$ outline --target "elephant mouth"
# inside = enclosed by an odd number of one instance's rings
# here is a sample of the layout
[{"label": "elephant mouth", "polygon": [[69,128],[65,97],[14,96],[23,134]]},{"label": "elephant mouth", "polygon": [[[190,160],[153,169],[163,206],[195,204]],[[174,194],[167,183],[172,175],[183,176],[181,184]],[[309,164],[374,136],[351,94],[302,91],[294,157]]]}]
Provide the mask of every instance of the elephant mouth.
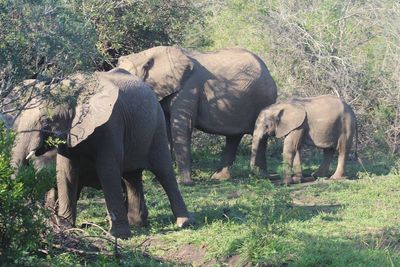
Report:
[{"label": "elephant mouth", "polygon": [[52,149],[53,148],[45,144],[43,145],[39,148],[40,149],[35,150],[35,156],[40,156],[44,154]]},{"label": "elephant mouth", "polygon": [[47,142],[43,141],[47,139],[47,137],[44,138],[44,140],[41,140],[39,145],[34,149],[30,151],[28,155],[26,156],[26,160],[29,160],[34,154],[37,158],[38,157],[44,154],[54,148],[54,147],[48,145]]}]

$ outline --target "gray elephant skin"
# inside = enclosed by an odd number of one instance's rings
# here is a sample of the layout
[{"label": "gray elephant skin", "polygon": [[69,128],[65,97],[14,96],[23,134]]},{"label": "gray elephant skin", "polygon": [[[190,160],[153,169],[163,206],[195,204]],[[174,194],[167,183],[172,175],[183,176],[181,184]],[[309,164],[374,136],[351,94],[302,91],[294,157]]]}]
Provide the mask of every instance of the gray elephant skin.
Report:
[{"label": "gray elephant skin", "polygon": [[[191,169],[191,135],[194,127],[207,133],[222,135],[226,136],[226,145],[222,152],[220,168],[213,174],[212,178],[221,179],[226,179],[230,178],[229,166],[234,162],[239,143],[244,134],[251,134],[254,129],[254,124],[261,109],[275,102],[277,95],[276,85],[265,64],[258,56],[246,50],[238,48],[226,49],[211,53],[189,52],[177,47],[159,46],[138,53],[120,57],[117,66],[127,70],[151,84],[163,108],[166,117],[168,136],[174,152],[179,172],[179,181],[185,184],[192,184]],[[256,164],[261,169],[265,168],[265,154],[266,144],[260,144],[259,155]]]},{"label": "gray elephant skin", "polygon": [[[19,142],[27,144],[29,141],[25,139],[29,135],[25,135],[25,138],[18,136],[14,143],[11,156],[11,165],[16,168],[29,165],[29,161],[31,162],[35,171],[39,172],[45,168],[49,168],[55,165],[57,154],[57,148],[52,149],[39,156],[36,156],[32,154],[28,155],[31,151],[28,146],[22,146],[18,145]],[[85,164],[81,164],[81,168],[79,168],[79,175],[77,191],[77,200],[79,200],[83,187],[89,187],[97,189],[101,189],[101,184],[93,169],[85,168]],[[45,207],[53,211],[57,211],[58,195],[56,186],[47,192],[45,196]],[[27,116],[23,116],[17,118],[13,124],[7,124],[7,128],[12,128],[16,133],[21,132],[29,125],[33,123],[30,119],[35,119]],[[130,224],[141,227],[147,225],[147,210],[138,217],[131,214],[128,216]],[[125,195],[125,204],[129,212],[129,206],[135,207],[135,202],[129,203],[129,201],[135,201],[135,199],[128,199]],[[123,180],[122,187],[126,196],[126,183],[129,187],[129,184]],[[13,117],[9,115],[9,121],[14,121]]]},{"label": "gray elephant skin", "polygon": [[[190,221],[189,214],[178,187],[172,166],[172,159],[169,151],[163,111],[150,87],[135,76],[122,69],[115,69],[109,72],[97,72],[92,75],[76,75],[53,86],[53,90],[70,90],[74,88],[80,93],[76,104],[55,104],[43,99],[34,99],[20,115],[22,120],[24,116],[28,116],[29,124],[17,134],[17,141],[14,150],[29,150],[38,157],[49,150],[44,143],[47,137],[55,135],[66,142],[59,145],[56,162],[59,205],[58,213],[66,227],[75,225],[78,183],[80,170],[85,169],[84,173],[95,173],[100,181],[111,220],[110,233],[116,237],[125,238],[130,237],[129,220],[144,220],[147,216],[147,209],[145,205],[142,184],[142,169],[148,169],[154,173],[166,192],[170,202],[173,213],[177,219],[178,226],[186,226]],[[121,183],[121,176],[127,183],[128,203],[137,203],[133,206],[129,205],[127,210],[124,204]]]},{"label": "gray elephant skin", "polygon": [[[29,154],[31,151],[28,144],[29,140],[25,139],[30,135],[18,135],[14,142],[11,157],[11,165],[16,168],[28,165],[30,160],[35,170],[38,172],[44,168],[48,168],[55,165],[57,153],[56,147],[39,156],[35,156],[33,153]],[[36,122],[34,117],[23,115],[25,116],[19,116],[18,112],[16,111],[11,113],[1,114],[6,127],[15,131],[16,133],[21,132],[25,129],[30,127]],[[91,187],[97,189],[101,189],[101,185],[96,175],[87,168],[80,168],[80,171],[78,185],[77,199],[79,199],[80,193],[84,186]],[[28,88],[34,86],[41,90],[45,90],[46,82],[33,79],[25,80],[16,88],[17,92]],[[57,188],[52,188],[47,193],[45,197],[45,206],[53,210],[57,210]],[[134,222],[130,219],[130,223],[142,227],[143,221]],[[7,109],[16,110],[16,106],[8,105]],[[5,103],[13,102],[10,98],[5,101]],[[129,206],[128,199],[126,200],[126,205]],[[125,184],[123,184],[124,191],[126,192]],[[89,171],[86,174],[85,171]]]},{"label": "gray elephant skin", "polygon": [[[343,179],[344,175],[347,157],[352,145],[354,134],[357,134],[356,123],[356,117],[352,109],[341,99],[334,96],[325,95],[322,96],[306,98],[292,98],[285,102],[275,104],[262,110],[257,119],[255,129],[253,135],[252,154],[256,155],[260,142],[268,136],[275,136],[278,138],[284,138],[283,150],[284,170],[283,178],[285,184],[297,183],[301,181],[302,174],[301,167],[301,149],[304,144],[314,146],[323,149],[323,160],[318,170],[312,175],[315,177],[328,177],[329,167],[335,151],[338,151],[338,164],[335,173],[329,178],[334,179]],[[254,157],[251,162],[252,167],[256,166]],[[294,177],[292,174],[293,167]]]}]

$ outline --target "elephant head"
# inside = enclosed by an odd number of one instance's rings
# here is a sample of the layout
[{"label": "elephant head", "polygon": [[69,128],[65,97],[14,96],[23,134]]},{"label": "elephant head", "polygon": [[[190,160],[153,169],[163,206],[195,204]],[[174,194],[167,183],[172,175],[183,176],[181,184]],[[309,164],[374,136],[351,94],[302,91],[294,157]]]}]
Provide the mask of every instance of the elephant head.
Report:
[{"label": "elephant head", "polygon": [[193,61],[185,53],[181,48],[166,46],[158,46],[138,53],[120,57],[118,61],[118,67],[123,68],[142,79],[151,85],[159,101],[168,96],[180,90],[183,84],[192,70],[193,68]]},{"label": "elephant head", "polygon": [[[255,155],[256,151],[259,146],[260,141],[268,136],[275,136],[279,138],[283,137],[290,133],[293,130],[301,126],[306,118],[306,111],[300,106],[295,104],[289,103],[281,103],[272,105],[262,110],[259,115],[256,121],[254,130],[253,134],[252,151],[252,155]],[[253,157],[252,156],[252,161],[251,165],[254,166]]]},{"label": "elephant head", "polygon": [[91,76],[77,75],[69,79],[46,87],[52,92],[69,91],[73,90],[77,94],[77,98],[71,98],[73,100],[62,103],[57,103],[57,101],[51,101],[39,96],[32,99],[21,112],[16,121],[14,129],[17,133],[15,142],[12,152],[12,165],[16,167],[24,163],[33,155],[39,156],[45,153],[52,148],[47,145],[46,141],[50,136],[59,138],[65,141],[68,147],[75,147],[87,138],[98,127],[105,123],[111,115],[112,110],[118,96],[118,90],[111,82],[103,81],[101,85],[109,84],[109,86],[98,87],[100,79],[105,79],[97,75]]}]

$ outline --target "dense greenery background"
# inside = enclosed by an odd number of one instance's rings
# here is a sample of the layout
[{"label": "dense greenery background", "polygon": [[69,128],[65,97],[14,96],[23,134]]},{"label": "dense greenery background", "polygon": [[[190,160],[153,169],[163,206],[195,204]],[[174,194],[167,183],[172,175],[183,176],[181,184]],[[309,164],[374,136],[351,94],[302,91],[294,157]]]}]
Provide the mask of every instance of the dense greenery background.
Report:
[{"label": "dense greenery background", "polygon": [[[156,45],[179,45],[193,50],[211,51],[226,47],[241,46],[259,54],[265,61],[278,85],[280,100],[294,95],[307,96],[323,94],[334,94],[343,97],[354,109],[357,115],[360,133],[359,143],[365,158],[374,161],[379,154],[390,157],[380,165],[384,170],[396,169],[396,157],[400,149],[400,2],[393,0],[336,1],[332,0],[318,0],[314,1],[296,0],[281,1],[273,0],[202,0],[198,1],[164,0],[139,1],[116,0],[0,0],[0,97],[8,95],[18,83],[25,79],[40,77],[58,78],[79,71],[107,70],[113,67],[118,56],[140,51]],[[37,210],[36,202],[48,186],[45,181],[52,174],[37,175],[32,169],[22,172],[23,178],[9,179],[13,171],[8,165],[12,135],[3,129],[1,133],[0,182],[0,259],[17,264],[34,264],[38,249],[43,247],[43,240],[49,241],[47,232],[43,227],[43,214]],[[271,214],[269,210],[249,227],[254,230],[248,236],[266,234],[272,243],[266,242],[272,263],[279,264],[295,257],[281,247],[289,241],[282,241],[270,231],[260,233],[258,227]],[[234,248],[227,249],[228,253],[241,252],[253,262],[264,261],[269,257],[262,254],[250,255],[253,239],[249,238],[242,241],[246,245],[234,243]],[[195,142],[195,151],[204,157],[218,149],[219,138],[200,135],[205,141]],[[284,213],[279,211],[283,207],[275,202],[265,204],[265,200],[256,203],[278,209],[277,216]],[[39,177],[45,178],[32,190],[32,183]]]}]

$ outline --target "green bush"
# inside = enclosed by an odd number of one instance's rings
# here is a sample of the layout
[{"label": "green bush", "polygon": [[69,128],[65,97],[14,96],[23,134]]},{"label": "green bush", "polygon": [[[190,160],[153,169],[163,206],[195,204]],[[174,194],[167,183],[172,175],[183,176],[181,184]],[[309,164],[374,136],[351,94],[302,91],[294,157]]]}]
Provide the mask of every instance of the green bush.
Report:
[{"label": "green bush", "polygon": [[94,69],[94,63],[102,60],[96,48],[97,37],[94,27],[85,18],[82,14],[74,12],[71,5],[64,1],[50,0],[31,1],[23,0],[9,1],[0,1],[0,24],[2,28],[0,35],[0,73],[4,78],[19,81],[42,73],[52,76],[62,73],[72,73],[78,70],[87,70]]},{"label": "green bush", "polygon": [[45,213],[39,204],[45,193],[53,181],[50,177],[55,173],[46,171],[36,174],[32,168],[27,168],[21,169],[16,177],[14,177],[15,170],[10,167],[10,149],[13,142],[13,134],[0,124],[0,209],[0,265],[5,264],[13,264],[20,265],[33,264],[40,248],[46,236],[46,230],[44,218]]}]

